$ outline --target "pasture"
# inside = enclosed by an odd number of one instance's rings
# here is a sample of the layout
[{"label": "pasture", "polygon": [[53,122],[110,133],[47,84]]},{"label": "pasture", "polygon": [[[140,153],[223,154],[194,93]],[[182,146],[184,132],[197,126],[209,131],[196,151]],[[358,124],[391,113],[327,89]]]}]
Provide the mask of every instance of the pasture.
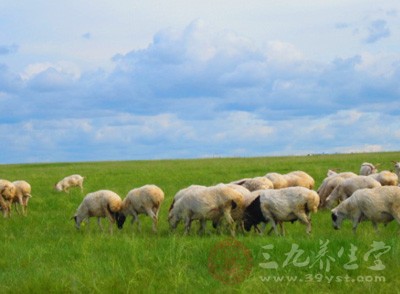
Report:
[{"label": "pasture", "polygon": [[[361,162],[380,163],[378,170],[393,169],[392,160],[400,160],[400,152],[322,155],[290,157],[226,158],[183,160],[35,164],[11,165],[1,165],[0,178],[11,180],[27,180],[32,186],[32,198],[29,203],[28,216],[24,217],[15,213],[8,219],[0,218],[0,293],[38,293],[42,292],[59,293],[144,293],[150,292],[165,293],[274,293],[280,292],[301,293],[308,291],[331,293],[351,291],[355,292],[393,293],[399,291],[400,282],[398,278],[400,249],[398,224],[392,221],[387,227],[379,226],[380,231],[377,235],[369,222],[361,223],[355,236],[352,232],[350,221],[345,221],[340,231],[332,229],[330,211],[322,210],[312,216],[313,231],[309,237],[305,232],[305,226],[297,222],[285,224],[286,237],[261,235],[251,232],[244,235],[239,233],[235,239],[231,239],[228,232],[218,235],[209,223],[206,236],[198,236],[196,232],[198,224],[194,222],[190,236],[183,236],[183,224],[179,225],[176,232],[171,234],[167,220],[168,209],[173,197],[178,190],[192,184],[211,185],[247,177],[263,176],[268,172],[286,173],[295,170],[303,170],[315,178],[317,189],[326,175],[328,169],[333,168],[358,173]],[[104,232],[100,232],[94,219],[77,232],[71,219],[85,194],[102,189],[112,190],[124,198],[129,190],[149,183],[156,184],[165,192],[166,198],[161,208],[157,235],[151,231],[151,218],[141,215],[142,231],[130,225],[130,218],[120,232],[115,226],[113,236],[108,233],[108,221],[103,221]],[[85,176],[84,193],[72,188],[69,194],[57,192],[53,189],[54,184],[63,177],[75,173]]]}]

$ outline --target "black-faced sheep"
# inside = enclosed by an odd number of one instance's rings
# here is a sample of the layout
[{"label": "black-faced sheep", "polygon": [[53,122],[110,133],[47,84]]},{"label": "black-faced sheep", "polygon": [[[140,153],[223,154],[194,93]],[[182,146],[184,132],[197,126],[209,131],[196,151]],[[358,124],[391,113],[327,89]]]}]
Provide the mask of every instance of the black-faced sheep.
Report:
[{"label": "black-faced sheep", "polygon": [[157,230],[158,216],[161,205],[164,200],[164,192],[160,188],[155,185],[146,185],[139,188],[134,189],[130,190],[122,203],[122,206],[119,214],[117,218],[117,224],[119,229],[122,229],[124,223],[128,215],[132,215],[132,225],[137,219],[139,230],[141,229],[141,225],[140,220],[138,214],[146,214],[152,218],[153,222],[152,228],[155,233]]},{"label": "black-faced sheep", "polygon": [[119,195],[114,192],[107,190],[100,190],[95,192],[87,194],[84,198],[82,202],[79,206],[73,218],[75,221],[75,226],[79,231],[81,222],[86,219],[89,223],[89,217],[98,217],[98,224],[101,230],[103,230],[101,224],[101,218],[107,217],[110,222],[110,233],[112,233],[112,226],[115,222],[122,205],[122,201]]},{"label": "black-faced sheep", "polygon": [[353,232],[355,233],[360,222],[364,220],[370,220],[372,223],[375,230],[377,230],[377,224],[382,223],[386,224],[395,219],[400,225],[400,187],[396,186],[382,186],[371,189],[364,189],[358,190],[349,198],[339,204],[338,206],[331,210],[333,226],[336,229],[340,229],[341,224],[344,219],[350,219],[353,224]]},{"label": "black-faced sheep", "polygon": [[261,222],[271,222],[273,228],[277,234],[279,234],[276,225],[282,222],[293,221],[298,220],[307,226],[306,232],[311,233],[311,227],[310,212],[317,212],[319,201],[319,196],[315,191],[302,187],[290,187],[277,190],[266,190],[260,191],[259,196],[245,209],[244,224],[245,230],[250,230],[251,226],[256,225]]},{"label": "black-faced sheep", "polygon": [[62,191],[69,193],[69,189],[73,187],[80,187],[82,193],[83,189],[83,185],[84,177],[80,176],[82,175],[74,174],[76,175],[71,175],[64,178],[57,183],[56,184],[54,187],[57,191],[61,192]]}]

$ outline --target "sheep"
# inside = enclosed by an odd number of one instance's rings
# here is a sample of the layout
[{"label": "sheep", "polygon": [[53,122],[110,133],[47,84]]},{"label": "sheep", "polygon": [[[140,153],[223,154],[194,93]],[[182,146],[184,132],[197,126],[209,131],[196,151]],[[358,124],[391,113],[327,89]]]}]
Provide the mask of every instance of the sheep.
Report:
[{"label": "sheep", "polygon": [[19,213],[19,211],[16,204],[20,204],[22,208],[22,213],[23,215],[27,215],[27,208],[28,202],[31,197],[31,186],[28,182],[21,180],[17,181],[14,181],[12,184],[16,187],[16,192],[15,196],[13,200],[14,206],[17,212]]},{"label": "sheep", "polygon": [[74,216],[72,217],[75,221],[75,225],[78,230],[80,229],[80,225],[83,220],[87,219],[88,223],[90,217],[98,217],[98,224],[101,230],[103,230],[100,218],[108,217],[110,224],[110,233],[113,232],[112,228],[112,224],[114,224],[118,215],[122,205],[122,201],[119,195],[112,191],[108,190],[98,190],[100,191],[93,192],[86,195],[81,203],[78,208]]},{"label": "sheep", "polygon": [[57,191],[61,192],[62,191],[69,193],[69,188],[74,187],[80,187],[82,193],[83,189],[83,185],[84,177],[80,176],[82,175],[75,174],[66,177],[59,181],[54,187]]},{"label": "sheep", "polygon": [[273,189],[274,187],[272,181],[265,177],[257,177],[253,178],[247,178],[232,182],[231,183],[233,184],[240,185],[244,187],[250,191],[260,190],[267,189]]},{"label": "sheep", "polygon": [[329,170],[327,174],[327,176],[323,181],[320,186],[317,190],[317,192],[320,198],[320,207],[322,208],[326,206],[326,199],[338,185],[348,178],[354,177],[358,176],[355,173],[351,172],[347,172],[337,173],[330,170]]},{"label": "sheep", "polygon": [[268,173],[264,176],[267,178],[273,183],[274,189],[278,189],[296,186],[300,186],[305,187],[311,189],[313,189],[315,182],[313,178],[308,174],[303,171],[293,171],[283,175],[275,172],[272,173]]},{"label": "sheep", "polygon": [[331,208],[333,203],[334,203],[338,200],[343,201],[351,196],[356,190],[360,189],[369,188],[373,188],[381,186],[380,182],[377,181],[373,178],[369,176],[355,176],[357,177],[352,177],[345,180],[336,187],[328,197],[326,200],[327,207]]},{"label": "sheep", "polygon": [[283,175],[287,182],[287,187],[301,186],[309,189],[313,189],[315,184],[314,180],[310,175],[303,171],[294,171]]},{"label": "sheep", "polygon": [[4,179],[0,179],[0,205],[2,209],[4,218],[11,216],[11,204],[15,196],[16,190],[15,186],[9,181]]},{"label": "sheep", "polygon": [[381,172],[370,174],[369,177],[371,177],[380,182],[382,186],[388,186],[392,185],[393,186],[397,186],[398,184],[398,175],[395,173],[388,171],[381,171]]},{"label": "sheep", "polygon": [[383,186],[370,189],[361,189],[354,192],[352,196],[339,204],[338,206],[331,210],[331,216],[334,229],[339,230],[344,219],[350,219],[353,223],[353,232],[356,233],[357,227],[360,221],[369,220],[371,221],[376,232],[378,230],[377,225],[379,223],[387,224],[394,219],[400,224],[400,187],[396,186]]},{"label": "sheep", "polygon": [[199,233],[204,233],[205,230],[206,220],[210,220],[217,224],[221,218],[225,218],[230,227],[231,236],[235,236],[235,232],[234,221],[231,215],[231,211],[238,207],[243,207],[243,197],[238,191],[223,184],[209,187],[195,186],[191,186],[179,191],[175,197],[175,200],[171,206],[168,219],[171,229],[175,230],[179,222],[183,219],[185,222],[185,235],[190,232],[191,221],[198,219],[201,223]]},{"label": "sheep", "polygon": [[273,183],[274,189],[279,189],[288,187],[288,185],[287,181],[284,176],[280,174],[275,172],[270,172],[272,173],[268,173],[264,176],[267,178]]},{"label": "sheep", "polygon": [[361,164],[359,175],[362,175],[367,176],[371,174],[376,173],[378,171],[376,167],[372,164],[367,162],[365,162]]},{"label": "sheep", "polygon": [[128,215],[132,215],[132,225],[137,219],[139,230],[141,230],[141,225],[140,220],[138,216],[140,214],[146,214],[152,218],[153,222],[152,228],[155,233],[157,230],[158,216],[161,204],[164,200],[164,193],[158,186],[154,185],[146,185],[139,188],[133,189],[129,191],[122,203],[122,206],[119,214],[117,218],[117,224],[119,229],[122,229],[124,223]]},{"label": "sheep", "polygon": [[276,190],[265,190],[259,191],[259,196],[245,209],[244,226],[248,232],[252,226],[262,222],[271,222],[273,228],[276,234],[279,235],[276,225],[278,223],[299,220],[306,225],[306,232],[310,235],[311,229],[310,212],[317,212],[319,203],[319,196],[315,191],[302,187],[290,187]]}]

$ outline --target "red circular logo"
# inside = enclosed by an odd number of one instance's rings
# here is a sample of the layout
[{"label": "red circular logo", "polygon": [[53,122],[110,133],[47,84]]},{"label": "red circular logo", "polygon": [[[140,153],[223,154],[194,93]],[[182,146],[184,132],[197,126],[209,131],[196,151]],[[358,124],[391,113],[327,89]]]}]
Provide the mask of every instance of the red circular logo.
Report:
[{"label": "red circular logo", "polygon": [[253,265],[253,259],[250,250],[240,242],[234,239],[227,239],[229,240],[224,240],[217,243],[211,248],[208,260],[208,269],[211,275],[217,280],[225,284],[238,284],[244,281],[250,273]]}]

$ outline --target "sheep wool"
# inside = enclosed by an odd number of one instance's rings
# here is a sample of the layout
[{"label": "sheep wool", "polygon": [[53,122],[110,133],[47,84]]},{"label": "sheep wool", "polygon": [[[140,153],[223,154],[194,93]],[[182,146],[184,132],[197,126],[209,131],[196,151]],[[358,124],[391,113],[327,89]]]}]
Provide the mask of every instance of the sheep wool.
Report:
[{"label": "sheep wool", "polygon": [[81,191],[83,191],[83,185],[84,177],[80,176],[82,175],[74,174],[76,175],[71,175],[64,178],[57,183],[56,182],[55,189],[60,192],[62,192],[61,191],[69,193],[69,189],[72,187],[80,187]]},{"label": "sheep wool", "polygon": [[27,208],[28,202],[31,197],[31,186],[28,182],[21,180],[17,181],[14,181],[13,184],[15,186],[16,190],[15,196],[13,200],[14,206],[18,213],[17,204],[21,205],[22,209],[22,214],[25,215],[27,214]]},{"label": "sheep wool", "polygon": [[3,216],[6,217],[11,216],[11,204],[15,196],[16,190],[15,186],[9,181],[4,179],[0,179],[0,205],[2,209],[3,213]]}]

